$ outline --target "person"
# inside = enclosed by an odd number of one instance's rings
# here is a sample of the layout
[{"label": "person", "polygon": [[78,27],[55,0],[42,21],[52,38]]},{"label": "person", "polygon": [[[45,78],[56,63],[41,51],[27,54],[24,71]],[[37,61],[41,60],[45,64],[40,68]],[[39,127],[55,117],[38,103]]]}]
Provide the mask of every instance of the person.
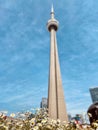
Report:
[{"label": "person", "polygon": [[96,102],[92,104],[88,109],[87,113],[89,117],[90,124],[94,123],[92,122],[97,122],[98,120],[98,102]]}]

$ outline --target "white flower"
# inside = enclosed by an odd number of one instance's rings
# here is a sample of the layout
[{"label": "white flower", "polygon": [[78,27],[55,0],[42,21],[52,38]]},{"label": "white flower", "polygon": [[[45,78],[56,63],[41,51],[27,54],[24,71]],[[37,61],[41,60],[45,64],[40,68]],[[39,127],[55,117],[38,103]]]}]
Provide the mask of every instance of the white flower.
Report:
[{"label": "white flower", "polygon": [[30,121],[30,122],[34,127],[35,123],[35,118],[32,118]]},{"label": "white flower", "polygon": [[47,122],[47,121],[48,120],[44,119],[40,122],[43,124]]},{"label": "white flower", "polygon": [[53,120],[50,121],[54,124],[56,124],[56,120],[51,119]]},{"label": "white flower", "polygon": [[37,126],[42,127],[42,124],[40,123],[38,123]]},{"label": "white flower", "polygon": [[13,113],[10,114],[11,117],[15,117],[15,114]]},{"label": "white flower", "polygon": [[58,118],[57,121],[57,123],[60,123],[61,122]]},{"label": "white flower", "polygon": [[39,128],[40,127],[36,126],[32,129],[35,130],[39,130]]}]

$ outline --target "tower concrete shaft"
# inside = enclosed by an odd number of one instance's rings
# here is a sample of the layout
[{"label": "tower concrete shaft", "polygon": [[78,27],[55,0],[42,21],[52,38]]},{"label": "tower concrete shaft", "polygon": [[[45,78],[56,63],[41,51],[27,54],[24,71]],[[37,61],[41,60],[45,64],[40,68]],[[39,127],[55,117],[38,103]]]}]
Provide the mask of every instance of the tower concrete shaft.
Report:
[{"label": "tower concrete shaft", "polygon": [[57,44],[56,37],[56,32],[58,28],[58,22],[54,17],[54,11],[52,6],[51,13],[51,18],[48,22],[47,27],[50,33],[50,63],[49,78],[48,95],[48,105],[49,117],[53,119],[60,119],[62,121],[68,121],[68,119],[67,115],[65,102],[64,98],[64,94],[62,86],[62,82],[61,77],[60,68],[58,54]]}]

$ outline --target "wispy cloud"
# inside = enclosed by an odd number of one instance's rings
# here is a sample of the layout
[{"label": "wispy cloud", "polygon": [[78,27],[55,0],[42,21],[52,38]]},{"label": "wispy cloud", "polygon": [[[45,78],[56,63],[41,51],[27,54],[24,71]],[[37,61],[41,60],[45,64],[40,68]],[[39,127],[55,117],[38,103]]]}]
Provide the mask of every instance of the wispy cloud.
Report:
[{"label": "wispy cloud", "polygon": [[68,112],[75,114],[76,112],[80,113],[87,110],[88,106],[92,103],[91,98],[89,92],[89,87],[94,86],[98,86],[98,79],[97,81],[98,73],[98,57],[97,59],[98,51],[98,33],[97,28],[98,24],[97,19],[98,5],[96,1],[88,0],[77,0],[68,1],[70,0],[64,0],[61,2],[52,0],[44,1],[46,0],[40,1],[41,0],[34,1],[32,0],[28,1],[24,0],[18,1],[14,0],[4,1],[0,1],[0,37],[0,87],[0,100],[1,106],[0,110],[5,109],[17,111],[19,106],[25,108],[34,106],[39,107],[40,101],[42,97],[47,96],[48,84],[49,57],[50,35],[46,28],[46,24],[50,16],[50,12],[51,4],[54,3],[55,12],[55,16],[58,20],[60,22],[59,27],[57,34],[58,48],[60,60],[62,77],[63,85],[65,94],[65,98],[67,102],[67,106]]}]

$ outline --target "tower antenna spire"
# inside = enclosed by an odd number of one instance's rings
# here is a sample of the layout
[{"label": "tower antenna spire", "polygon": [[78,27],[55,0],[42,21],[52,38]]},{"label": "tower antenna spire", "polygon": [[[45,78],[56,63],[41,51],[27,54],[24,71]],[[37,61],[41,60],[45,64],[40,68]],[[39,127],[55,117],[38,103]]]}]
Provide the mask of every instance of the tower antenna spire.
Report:
[{"label": "tower antenna spire", "polygon": [[54,16],[54,8],[52,3],[51,10],[51,17],[53,20]]},{"label": "tower antenna spire", "polygon": [[51,8],[51,13],[55,13],[54,12],[53,2]]}]

